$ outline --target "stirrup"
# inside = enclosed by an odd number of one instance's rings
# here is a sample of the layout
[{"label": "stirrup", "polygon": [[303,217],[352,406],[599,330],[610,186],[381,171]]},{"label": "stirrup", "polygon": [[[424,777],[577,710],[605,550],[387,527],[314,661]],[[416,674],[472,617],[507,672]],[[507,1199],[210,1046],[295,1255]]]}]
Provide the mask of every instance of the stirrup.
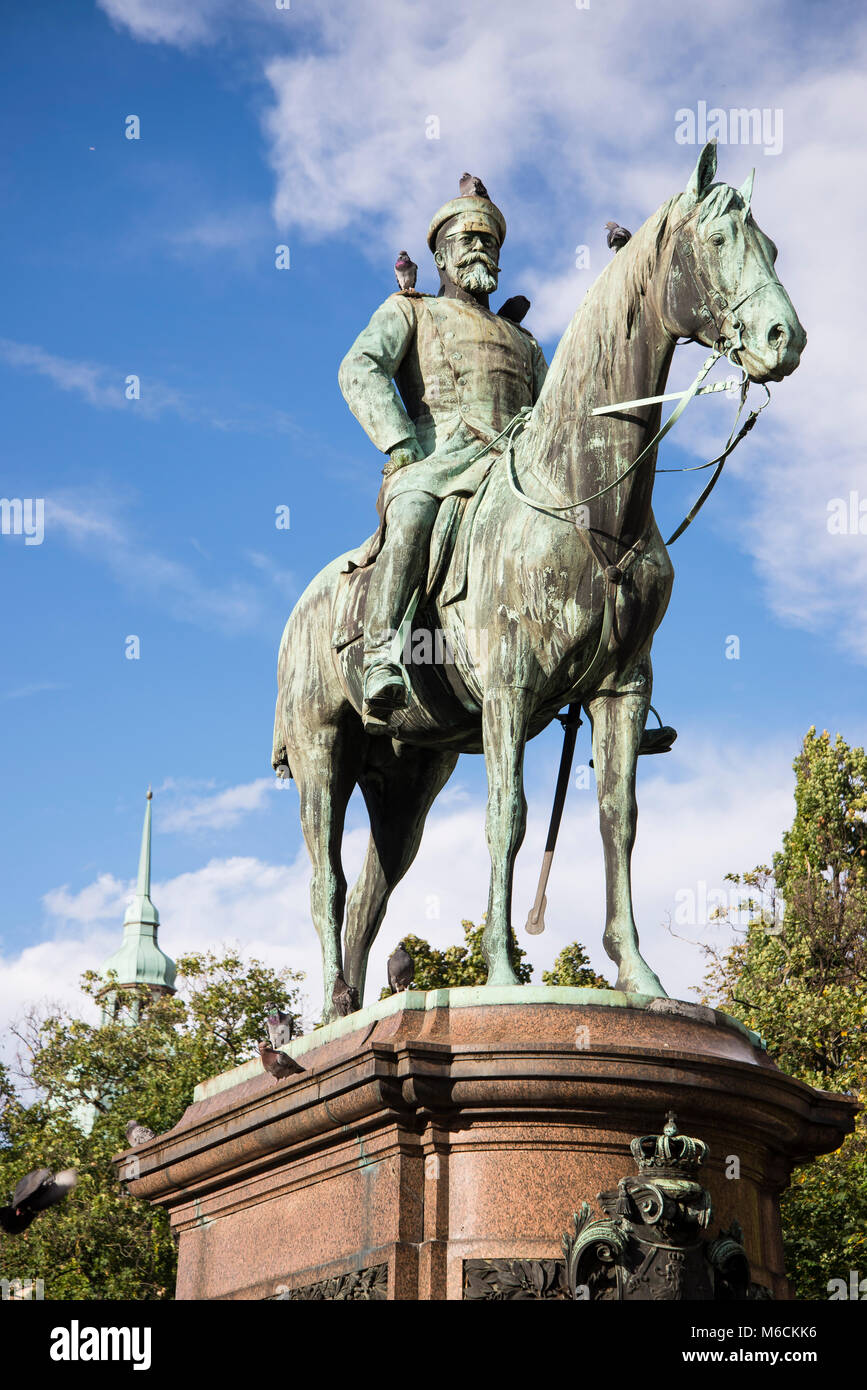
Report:
[{"label": "stirrup", "polygon": [[677,737],[677,731],[671,726],[664,726],[656,709],[651,705],[650,710],[656,717],[659,722],[659,728],[649,730],[645,727],[640,741],[638,753],[642,755],[658,754],[670,751],[673,744]]}]

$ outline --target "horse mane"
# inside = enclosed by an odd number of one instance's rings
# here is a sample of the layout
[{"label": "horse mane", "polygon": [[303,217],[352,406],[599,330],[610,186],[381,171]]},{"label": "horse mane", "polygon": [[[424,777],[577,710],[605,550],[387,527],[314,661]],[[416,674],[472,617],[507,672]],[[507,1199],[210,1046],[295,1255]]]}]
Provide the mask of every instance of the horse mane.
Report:
[{"label": "horse mane", "polygon": [[633,337],[642,323],[646,293],[668,239],[672,224],[672,214],[682,195],[678,194],[668,200],[642,224],[623,249],[617,252],[590,288],[573,322],[576,331],[580,331],[585,349],[590,349],[591,357],[585,360],[588,371],[609,386],[621,335],[612,331],[612,320],[615,310],[624,328],[627,340]]}]

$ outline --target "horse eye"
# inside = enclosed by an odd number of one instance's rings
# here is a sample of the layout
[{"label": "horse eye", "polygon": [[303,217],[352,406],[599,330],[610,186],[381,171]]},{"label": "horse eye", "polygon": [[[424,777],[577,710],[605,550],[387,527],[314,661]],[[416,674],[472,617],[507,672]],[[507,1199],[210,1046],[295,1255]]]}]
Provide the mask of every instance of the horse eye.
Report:
[{"label": "horse eye", "polygon": [[720,233],[716,233],[710,237],[710,242],[715,246],[719,247],[723,245],[725,240],[724,236]]}]

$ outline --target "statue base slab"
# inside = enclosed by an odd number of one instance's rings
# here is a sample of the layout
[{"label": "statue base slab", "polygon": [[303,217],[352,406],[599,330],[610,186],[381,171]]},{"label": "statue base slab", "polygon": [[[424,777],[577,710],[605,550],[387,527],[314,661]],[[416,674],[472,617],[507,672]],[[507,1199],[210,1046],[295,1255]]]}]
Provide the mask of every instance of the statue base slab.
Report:
[{"label": "statue base slab", "polygon": [[177,1127],[115,1160],[132,1193],[167,1208],[179,1240],[178,1299],[332,1299],[459,1300],[463,1298],[566,1297],[561,1240],[583,1198],[591,1201],[635,1169],[628,1145],[636,1135],[660,1132],[668,1110],[675,1110],[679,1129],[710,1145],[701,1175],[715,1206],[711,1232],[739,1220],[754,1279],[778,1299],[790,1296],[783,1263],[778,1201],[795,1164],[837,1148],[853,1127],[854,1103],[813,1089],[779,1072],[755,1035],[729,1016],[697,1005],[610,991],[526,986],[405,992],[315,1031],[286,1048],[306,1070],[277,1082],[255,1061],[201,1084]]}]

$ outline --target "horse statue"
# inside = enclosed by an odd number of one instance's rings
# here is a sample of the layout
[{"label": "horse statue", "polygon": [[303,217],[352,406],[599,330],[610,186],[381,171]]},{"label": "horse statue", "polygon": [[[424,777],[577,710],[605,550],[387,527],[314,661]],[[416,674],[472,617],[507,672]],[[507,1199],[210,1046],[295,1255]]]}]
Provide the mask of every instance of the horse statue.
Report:
[{"label": "horse statue", "polygon": [[[652,695],[651,643],[670,599],[674,571],[651,509],[662,395],[678,339],[698,342],[729,357],[752,383],[779,381],[796,369],[807,338],[775,269],[776,248],[751,215],[752,174],[740,191],[716,182],[716,145],[705,146],[685,191],[664,203],[613,258],[590,288],[562,337],[533,412],[492,457],[490,472],[468,507],[449,566],[410,614],[408,642],[420,633],[446,634],[454,664],[409,661],[404,672],[413,696],[386,736],[370,736],[362,725],[359,642],[334,642],[338,594],[346,587],[349,555],[333,561],[311,582],[288,619],[280,647],[273,766],[297,781],[303,832],[312,863],[311,910],[322,948],[326,1019],[333,1016],[332,988],[344,981],[358,1006],[363,999],[367,958],[393,890],[414,861],[428,812],[463,752],[483,752],[488,782],[486,833],[492,872],[483,944],[490,986],[518,984],[509,951],[513,870],[527,822],[522,770],[525,744],[547,726],[565,705],[582,706],[590,720],[606,878],[605,950],[618,967],[617,989],[647,996],[665,996],[665,988],[641,955],[633,912],[630,865],[636,827],[636,761]],[[361,787],[372,829],[361,874],[348,897],[340,853],[346,807],[355,785]]]}]

